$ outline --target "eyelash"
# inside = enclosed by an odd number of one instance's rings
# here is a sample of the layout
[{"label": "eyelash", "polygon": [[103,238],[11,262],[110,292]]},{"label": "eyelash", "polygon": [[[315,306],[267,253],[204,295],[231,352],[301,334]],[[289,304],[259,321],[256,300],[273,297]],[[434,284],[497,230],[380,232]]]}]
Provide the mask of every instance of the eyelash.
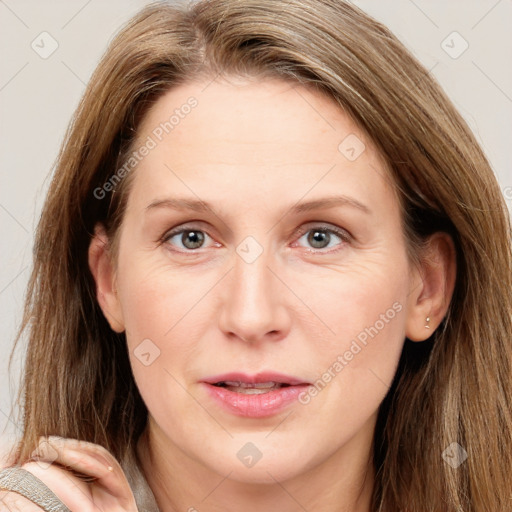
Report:
[{"label": "eyelash", "polygon": [[[311,231],[316,231],[333,234],[340,238],[343,242],[338,245],[344,246],[344,242],[346,243],[351,241],[351,237],[349,233],[343,229],[331,226],[332,227],[327,227],[318,225],[320,226],[313,226],[307,229],[299,228],[299,233],[298,235],[299,239]],[[185,225],[167,232],[163,235],[159,241],[160,244],[168,243],[170,239],[177,235],[182,234],[185,232],[192,231],[200,232],[205,234],[212,239],[204,230],[191,226],[187,226]],[[331,254],[340,251],[343,247],[337,249],[328,251],[324,249],[308,249],[308,252],[315,254]],[[179,253],[193,255],[198,254],[198,251],[203,248],[196,249],[189,249],[181,250],[171,249],[174,251]]]}]

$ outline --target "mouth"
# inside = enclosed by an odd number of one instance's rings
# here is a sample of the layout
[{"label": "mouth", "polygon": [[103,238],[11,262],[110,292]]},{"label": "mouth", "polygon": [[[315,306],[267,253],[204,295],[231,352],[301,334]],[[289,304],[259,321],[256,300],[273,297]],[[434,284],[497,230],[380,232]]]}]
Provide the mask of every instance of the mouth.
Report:
[{"label": "mouth", "polygon": [[233,392],[247,394],[263,394],[268,393],[275,390],[290,386],[290,384],[270,381],[271,382],[255,383],[253,384],[240,381],[221,381],[213,384],[214,386],[221,387]]},{"label": "mouth", "polygon": [[201,381],[212,400],[225,410],[235,415],[248,417],[259,418],[276,414],[297,401],[299,396],[311,383],[299,378],[273,372],[266,372],[255,375],[250,375],[238,373],[233,373],[215,376]]}]

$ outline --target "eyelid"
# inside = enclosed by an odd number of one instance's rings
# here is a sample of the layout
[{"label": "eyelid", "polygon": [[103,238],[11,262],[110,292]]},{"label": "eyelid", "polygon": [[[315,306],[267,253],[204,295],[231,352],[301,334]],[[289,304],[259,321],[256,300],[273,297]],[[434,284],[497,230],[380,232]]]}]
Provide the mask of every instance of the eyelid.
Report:
[{"label": "eyelid", "polygon": [[349,240],[353,238],[351,234],[345,229],[338,226],[320,221],[316,222],[312,221],[314,222],[309,222],[299,227],[298,231],[301,237],[305,233],[315,228],[316,228],[320,231],[328,231],[333,232],[345,240]]}]

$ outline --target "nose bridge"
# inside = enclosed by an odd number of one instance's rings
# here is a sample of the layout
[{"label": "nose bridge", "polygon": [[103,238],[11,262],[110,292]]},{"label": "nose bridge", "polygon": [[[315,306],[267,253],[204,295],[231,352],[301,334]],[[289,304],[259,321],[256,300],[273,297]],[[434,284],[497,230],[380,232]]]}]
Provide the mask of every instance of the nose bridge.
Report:
[{"label": "nose bridge", "polygon": [[256,340],[271,332],[282,331],[286,324],[283,305],[279,303],[283,299],[277,288],[279,283],[270,268],[274,267],[272,255],[265,246],[253,237],[247,237],[239,243],[233,256],[233,269],[228,280],[227,288],[221,316],[221,327],[224,331],[233,333],[245,340]]},{"label": "nose bridge", "polygon": [[232,278],[232,296],[237,299],[236,304],[244,309],[248,309],[253,305],[263,312],[265,308],[270,308],[273,301],[272,293],[273,285],[271,282],[272,274],[268,267],[272,265],[272,258],[268,250],[268,243],[265,247],[253,237],[249,236],[240,243],[236,248],[236,254],[234,260],[234,266]]}]

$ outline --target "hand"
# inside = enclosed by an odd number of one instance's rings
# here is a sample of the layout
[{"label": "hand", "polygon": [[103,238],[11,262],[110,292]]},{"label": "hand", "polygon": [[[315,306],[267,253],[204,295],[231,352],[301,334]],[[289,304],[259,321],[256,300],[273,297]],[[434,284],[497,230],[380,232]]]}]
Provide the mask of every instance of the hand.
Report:
[{"label": "hand", "polygon": [[[31,461],[23,464],[22,468],[28,471],[45,483],[72,512],[137,512],[135,499],[121,467],[118,462],[106,449],[99,445],[82,441],[51,436],[47,438],[41,438],[38,447],[33,454]],[[26,510],[41,510],[32,503],[32,508]]]}]

